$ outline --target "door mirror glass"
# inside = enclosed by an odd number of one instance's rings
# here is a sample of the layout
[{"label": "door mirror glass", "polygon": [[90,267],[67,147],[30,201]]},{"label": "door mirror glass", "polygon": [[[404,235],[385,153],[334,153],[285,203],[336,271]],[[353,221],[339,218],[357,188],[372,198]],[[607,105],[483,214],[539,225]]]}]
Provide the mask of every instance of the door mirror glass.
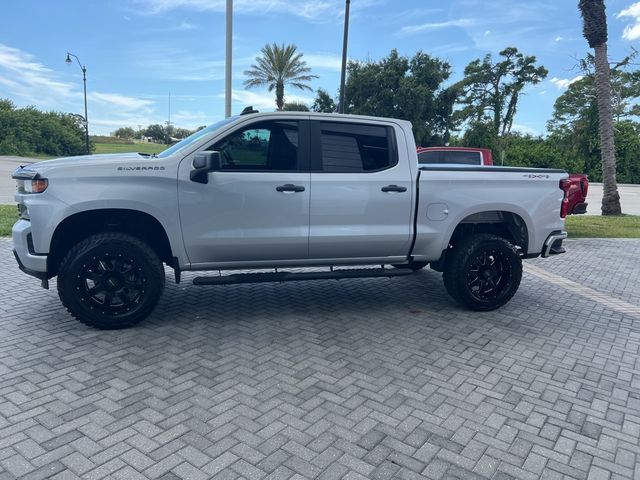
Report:
[{"label": "door mirror glass", "polygon": [[190,179],[195,182],[204,184],[208,183],[208,173],[219,170],[220,168],[220,153],[216,151],[203,151],[195,154],[192,165],[193,169],[190,173]]}]

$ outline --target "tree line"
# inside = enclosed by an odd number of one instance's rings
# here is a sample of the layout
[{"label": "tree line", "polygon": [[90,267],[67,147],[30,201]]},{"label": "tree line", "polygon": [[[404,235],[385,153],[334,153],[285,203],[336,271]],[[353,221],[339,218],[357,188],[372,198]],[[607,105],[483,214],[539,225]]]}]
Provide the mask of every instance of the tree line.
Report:
[{"label": "tree line", "polygon": [[121,127],[110,134],[113,136],[125,140],[148,140],[157,143],[162,143],[169,144],[177,140],[183,139],[205,127],[201,126],[193,130],[175,127],[174,125],[151,124],[151,125],[136,130],[131,127]]},{"label": "tree line", "polygon": [[7,99],[0,99],[0,155],[16,155],[23,156],[33,154],[43,154],[53,156],[68,156],[85,154],[86,150],[83,118],[72,114],[57,112],[43,112],[31,106],[24,108],[17,108],[13,102]]}]

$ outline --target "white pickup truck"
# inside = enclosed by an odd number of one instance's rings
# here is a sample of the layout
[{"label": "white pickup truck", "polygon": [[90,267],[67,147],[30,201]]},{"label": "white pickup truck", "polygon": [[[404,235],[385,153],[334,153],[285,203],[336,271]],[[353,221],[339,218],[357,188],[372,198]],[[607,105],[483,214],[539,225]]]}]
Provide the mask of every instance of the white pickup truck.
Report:
[{"label": "white pickup truck", "polygon": [[[193,278],[196,285],[407,275],[427,265],[442,273],[446,289],[457,302],[476,310],[491,310],[506,304],[520,287],[522,259],[562,253],[566,234],[561,206],[566,200],[566,172],[557,170],[437,165],[419,168],[411,123],[402,120],[347,115],[283,112],[259,113],[247,108],[242,115],[228,118],[196,133],[157,155],[131,154],[98,155],[47,160],[15,170],[20,218],[13,228],[14,252],[21,270],[40,279],[44,288],[55,275],[60,299],[69,312],[85,324],[101,328],[126,328],[149,316],[161,296],[165,280],[163,262],[174,270],[177,283],[182,271],[249,269],[276,269],[274,273],[239,273]],[[299,272],[286,271],[290,267],[327,267]],[[352,268],[358,265],[378,268]]]}]

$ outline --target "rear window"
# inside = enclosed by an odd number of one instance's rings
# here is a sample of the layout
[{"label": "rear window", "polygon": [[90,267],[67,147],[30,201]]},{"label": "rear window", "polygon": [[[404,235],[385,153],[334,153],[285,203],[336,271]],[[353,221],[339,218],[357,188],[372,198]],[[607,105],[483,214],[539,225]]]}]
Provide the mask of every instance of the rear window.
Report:
[{"label": "rear window", "polygon": [[322,171],[327,172],[352,173],[370,172],[385,169],[395,164],[395,159],[390,146],[390,129],[382,126],[326,122],[320,122],[321,131]]},{"label": "rear window", "polygon": [[419,163],[424,164],[449,164],[472,165],[482,165],[481,156],[480,152],[468,151],[426,151],[418,154]]},{"label": "rear window", "polygon": [[440,163],[441,152],[435,151],[426,151],[418,154],[419,163],[424,164],[436,164]]}]

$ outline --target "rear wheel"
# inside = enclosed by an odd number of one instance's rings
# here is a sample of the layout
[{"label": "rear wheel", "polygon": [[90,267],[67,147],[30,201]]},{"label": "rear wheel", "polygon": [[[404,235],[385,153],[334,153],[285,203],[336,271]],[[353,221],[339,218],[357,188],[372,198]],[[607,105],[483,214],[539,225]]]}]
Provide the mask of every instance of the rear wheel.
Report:
[{"label": "rear wheel", "polygon": [[71,249],[61,263],[57,283],[59,296],[63,304],[71,314],[83,323],[101,329],[118,329],[133,326],[148,316],[158,302],[164,287],[164,271],[162,263],[154,251],[145,243],[135,237],[120,233],[102,233],[86,238]]},{"label": "rear wheel", "polygon": [[468,308],[479,311],[487,311],[496,309],[507,303],[517,291],[522,277],[522,261],[516,249],[510,242],[499,236],[487,234],[478,234],[464,240],[455,246],[449,252],[443,275],[444,285],[451,297]]}]

